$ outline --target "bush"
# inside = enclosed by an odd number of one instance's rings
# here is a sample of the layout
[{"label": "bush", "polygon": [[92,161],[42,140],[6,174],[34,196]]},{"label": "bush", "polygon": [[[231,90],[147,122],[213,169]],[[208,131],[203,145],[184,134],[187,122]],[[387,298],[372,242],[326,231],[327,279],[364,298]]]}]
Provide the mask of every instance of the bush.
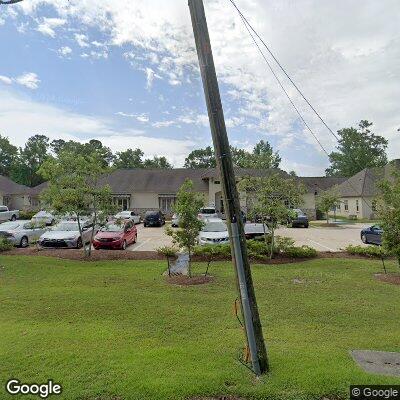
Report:
[{"label": "bush", "polygon": [[375,245],[366,246],[356,245],[358,246],[349,245],[349,246],[345,248],[345,251],[350,254],[355,255],[360,255],[373,258],[378,258],[387,257],[391,255],[380,246],[373,246]]},{"label": "bush", "polygon": [[35,211],[20,211],[19,215],[19,219],[24,220],[31,220],[32,218],[36,213]]},{"label": "bush", "polygon": [[287,248],[284,254],[289,257],[294,258],[313,258],[317,257],[318,253],[315,249],[309,246],[304,245],[300,247],[294,246]]},{"label": "bush", "polygon": [[11,242],[4,238],[0,238],[0,252],[2,252],[10,250],[13,248],[13,244]]},{"label": "bush", "polygon": [[221,244],[217,245],[213,245],[195,246],[193,254],[196,255],[201,256],[212,253],[215,256],[226,257],[230,257],[231,253],[230,244]]}]

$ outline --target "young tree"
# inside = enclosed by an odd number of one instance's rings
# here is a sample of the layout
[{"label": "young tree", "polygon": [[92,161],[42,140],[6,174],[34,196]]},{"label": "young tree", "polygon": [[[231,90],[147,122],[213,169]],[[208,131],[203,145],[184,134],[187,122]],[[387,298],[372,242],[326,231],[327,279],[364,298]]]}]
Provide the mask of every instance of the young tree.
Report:
[{"label": "young tree", "polygon": [[379,167],[384,167],[387,163],[387,159],[386,150],[388,145],[388,141],[384,137],[373,134],[369,128],[373,124],[363,119],[359,124],[358,129],[352,127],[343,129],[338,131],[339,139],[339,143],[337,147],[337,151],[330,154],[330,158],[331,166],[326,171],[326,176],[336,176],[349,177],[354,175],[364,168]]},{"label": "young tree", "polygon": [[329,211],[336,207],[340,204],[340,195],[337,187],[333,187],[333,188],[327,190],[320,193],[317,197],[317,206],[320,211],[324,212],[326,216],[327,224],[329,224]]},{"label": "young tree", "polygon": [[400,172],[393,172],[392,179],[385,180],[379,184],[381,192],[378,202],[378,213],[381,220],[381,226],[383,230],[383,247],[387,252],[396,256],[400,267]]},{"label": "young tree", "polygon": [[191,180],[187,179],[178,191],[176,202],[174,206],[174,211],[179,217],[179,228],[175,230],[167,229],[167,234],[172,237],[174,243],[188,252],[189,256],[189,261],[188,272],[190,278],[191,276],[191,262],[193,250],[197,243],[198,235],[204,223],[198,219],[198,213],[204,202],[203,197],[198,193],[194,192],[194,186]]},{"label": "young tree", "polygon": [[177,257],[177,250],[173,247],[169,246],[165,246],[157,249],[158,254],[163,256],[167,259],[168,275],[171,276],[171,271],[170,264],[171,260],[176,259]]},{"label": "young tree", "polygon": [[10,143],[9,139],[0,135],[0,175],[9,176],[10,174],[12,164],[16,161],[18,154],[18,148]]},{"label": "young tree", "polygon": [[91,244],[95,231],[96,225],[105,223],[107,216],[115,212],[115,208],[112,202],[112,194],[110,186],[102,186],[98,183],[101,177],[107,171],[98,155],[88,156],[71,152],[61,152],[57,158],[51,157],[45,161],[39,171],[42,175],[49,183],[48,188],[44,190],[41,196],[42,201],[49,207],[59,214],[63,215],[68,214],[76,215],[81,239],[83,236],[81,223],[84,216],[92,216],[93,227],[92,227],[90,244],[88,247],[83,243],[86,256],[90,257],[91,253]]},{"label": "young tree", "polygon": [[290,208],[298,208],[303,201],[303,196],[305,193],[305,187],[293,178],[286,178],[277,173],[268,177],[252,177],[244,178],[240,183],[240,188],[246,192],[251,203],[250,214],[254,219],[258,220],[268,227],[271,233],[271,238],[270,243],[269,242],[266,230],[264,228],[264,235],[266,247],[270,244],[270,259],[274,255],[275,238],[275,231],[281,222],[286,221],[291,217],[292,212]]}]

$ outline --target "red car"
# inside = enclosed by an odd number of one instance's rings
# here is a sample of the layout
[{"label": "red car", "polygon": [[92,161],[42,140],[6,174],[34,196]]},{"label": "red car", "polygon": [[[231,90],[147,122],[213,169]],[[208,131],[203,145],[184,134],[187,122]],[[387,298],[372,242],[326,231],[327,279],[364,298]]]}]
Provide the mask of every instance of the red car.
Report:
[{"label": "red car", "polygon": [[101,228],[95,236],[93,241],[93,245],[96,250],[101,249],[118,249],[125,250],[127,246],[133,243],[136,243],[137,237],[137,230],[135,225],[131,219],[126,221],[114,221],[108,222],[105,226]]}]

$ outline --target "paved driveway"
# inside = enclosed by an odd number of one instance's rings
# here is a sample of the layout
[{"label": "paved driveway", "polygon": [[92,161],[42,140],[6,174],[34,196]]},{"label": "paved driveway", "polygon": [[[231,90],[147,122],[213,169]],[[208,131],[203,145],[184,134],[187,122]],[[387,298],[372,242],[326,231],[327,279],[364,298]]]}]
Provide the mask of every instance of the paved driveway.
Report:
[{"label": "paved driveway", "polygon": [[[362,245],[360,238],[360,232],[362,228],[369,226],[369,224],[354,223],[337,227],[311,227],[307,229],[303,228],[290,228],[282,227],[277,230],[277,235],[290,237],[295,240],[296,245],[308,245],[319,251],[330,251],[334,252],[346,248],[349,244],[356,245]],[[138,232],[138,242],[127,249],[130,251],[153,251],[162,246],[168,246],[172,244],[171,238],[165,234],[165,228],[144,228],[142,224],[137,226]]]},{"label": "paved driveway", "polygon": [[165,230],[165,226],[160,228],[158,227],[150,227],[144,228],[143,224],[139,224],[141,225],[137,225],[138,235],[137,243],[133,245],[129,246],[128,251],[154,251],[158,248],[164,246],[168,246],[172,245],[172,241],[170,237],[166,235]]}]

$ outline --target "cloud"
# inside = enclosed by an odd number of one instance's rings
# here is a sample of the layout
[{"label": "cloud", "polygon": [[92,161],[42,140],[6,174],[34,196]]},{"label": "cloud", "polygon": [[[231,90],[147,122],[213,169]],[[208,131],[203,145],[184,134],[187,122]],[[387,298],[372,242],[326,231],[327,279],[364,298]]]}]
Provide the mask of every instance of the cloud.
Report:
[{"label": "cloud", "polygon": [[58,50],[58,54],[63,57],[65,57],[71,54],[72,53],[72,49],[68,46],[64,46],[59,49]]},{"label": "cloud", "polygon": [[36,73],[30,72],[19,76],[20,77],[15,78],[15,81],[19,84],[33,90],[37,89],[39,85],[40,81]]},{"label": "cloud", "polygon": [[134,118],[138,121],[144,123],[145,123],[149,122],[149,118],[148,114],[142,113],[144,114],[136,114],[121,112],[117,112],[116,115],[129,118]]},{"label": "cloud", "polygon": [[121,129],[115,125],[113,121],[107,118],[91,116],[67,111],[57,107],[43,103],[33,101],[28,98],[17,95],[11,91],[0,91],[0,127],[3,134],[11,138],[13,143],[18,146],[23,146],[27,139],[35,133],[42,133],[52,139],[75,140],[83,142],[93,139],[99,139],[114,151],[120,151],[130,147],[134,148],[139,147],[145,152],[146,156],[151,157],[155,155],[166,155],[171,163],[177,166],[182,165],[185,157],[192,149],[193,141],[187,139],[181,140],[147,136],[142,129]]},{"label": "cloud", "polygon": [[55,29],[56,28],[60,27],[66,24],[67,21],[65,19],[57,18],[46,18],[46,16],[38,26],[36,30],[43,34],[50,37],[54,38],[56,34]]},{"label": "cloud", "polygon": [[0,82],[5,83],[3,84],[8,84],[8,85],[12,84],[13,81],[12,78],[6,77],[8,76],[0,75]]},{"label": "cloud", "polygon": [[79,46],[83,48],[88,47],[89,47],[88,38],[88,36],[84,34],[80,34],[76,33],[74,36],[76,41]]}]

